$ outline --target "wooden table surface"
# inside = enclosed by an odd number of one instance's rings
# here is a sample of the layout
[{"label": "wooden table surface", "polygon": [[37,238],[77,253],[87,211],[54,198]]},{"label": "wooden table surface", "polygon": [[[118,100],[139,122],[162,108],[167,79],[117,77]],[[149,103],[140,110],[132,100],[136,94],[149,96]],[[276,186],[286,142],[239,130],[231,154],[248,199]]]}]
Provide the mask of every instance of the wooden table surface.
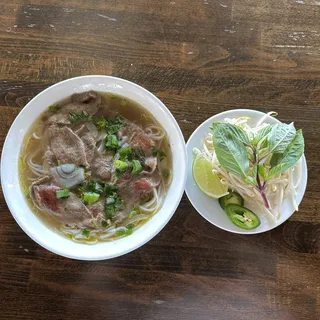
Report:
[{"label": "wooden table surface", "polygon": [[249,108],[265,111],[278,111],[281,121],[293,121],[304,132],[309,175],[307,191],[300,208],[287,222],[270,232],[253,236],[243,236],[224,232],[205,221],[193,208],[185,195],[175,214],[163,231],[143,247],[127,255],[111,260],[91,263],[70,260],[50,253],[28,238],[11,216],[1,192],[0,199],[0,319],[158,319],[209,320],[320,319],[320,189],[319,185],[320,87],[320,2],[315,0],[66,0],[2,0],[0,4],[0,146],[1,149],[8,129],[21,108],[34,96],[52,84],[71,77],[92,74],[112,75],[130,80],[150,90],[166,104],[178,121],[186,139],[201,122],[219,112],[233,108]]}]

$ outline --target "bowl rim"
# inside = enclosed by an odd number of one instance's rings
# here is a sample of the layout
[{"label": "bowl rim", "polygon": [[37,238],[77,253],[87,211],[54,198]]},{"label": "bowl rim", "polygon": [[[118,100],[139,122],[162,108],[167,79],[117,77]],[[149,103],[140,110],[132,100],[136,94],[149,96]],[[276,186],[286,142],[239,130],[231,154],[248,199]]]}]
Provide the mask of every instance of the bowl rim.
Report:
[{"label": "bowl rim", "polygon": [[[76,260],[89,261],[94,261],[105,260],[121,256],[133,251],[141,247],[157,235],[168,223],[176,211],[181,201],[185,188],[187,177],[187,154],[184,136],[180,127],[176,119],[166,105],[155,95],[145,88],[131,81],[117,77],[105,75],[87,75],[83,76],[72,77],[56,83],[43,90],[36,95],[24,106],[15,118],[10,127],[6,135],[2,150],[0,168],[1,185],[5,201],[10,212],[13,217],[22,230],[33,240],[42,247],[58,255]],[[32,234],[20,219],[19,213],[14,210],[11,202],[13,197],[9,193],[8,188],[3,180],[3,173],[5,169],[4,165],[5,161],[4,160],[9,146],[9,138],[12,134],[16,123],[23,115],[26,110],[33,102],[33,100],[41,96],[45,95],[55,87],[62,86],[70,82],[85,79],[98,79],[106,79],[124,83],[131,86],[144,93],[145,97],[151,97],[170,120],[177,134],[178,140],[174,142],[183,148],[183,153],[181,167],[182,176],[177,177],[172,179],[178,179],[182,181],[181,190],[177,190],[176,200],[172,207],[172,212],[168,214],[166,219],[161,221],[155,232],[144,238],[133,247],[127,248],[117,253],[109,255],[101,253],[101,255],[97,257],[87,257],[77,253],[76,255],[64,253],[63,250],[57,248],[53,245],[48,245],[44,243],[37,237]],[[28,129],[36,118],[41,113],[36,113],[36,115],[28,126]],[[16,192],[23,193],[19,184],[19,190]],[[37,218],[47,228],[48,228],[41,219]],[[110,242],[114,243],[122,238]],[[70,91],[70,95],[74,93]],[[96,245],[103,244],[104,243],[99,243]]]},{"label": "bowl rim", "polygon": [[[288,220],[295,212],[295,210],[292,211],[285,220],[278,224],[275,224],[270,228],[266,230],[262,230],[258,231],[250,230],[250,232],[238,230],[231,230],[221,226],[214,222],[209,220],[198,208],[191,196],[188,190],[188,170],[187,173],[187,181],[185,189],[185,192],[190,202],[195,210],[207,221],[211,224],[220,229],[231,233],[245,235],[254,235],[259,234],[270,231],[278,227]],[[188,139],[186,144],[187,156],[188,157],[189,146],[191,142],[196,134],[201,128],[205,127],[209,128],[208,122],[210,123],[218,116],[223,116],[227,117],[231,114],[235,112],[252,112],[258,114],[262,116],[269,115],[262,111],[251,109],[245,108],[241,109],[237,108],[238,109],[230,109],[216,114],[210,117],[201,123],[192,133]],[[308,177],[307,160],[304,153],[302,156],[302,161],[304,162],[306,169],[304,172],[305,176],[303,187],[302,195],[300,203],[298,204],[299,206],[305,194],[307,185]],[[274,121],[277,123],[281,123],[281,121],[273,117]],[[188,165],[189,167],[189,158],[187,160]],[[211,200],[217,200],[216,198]]]}]

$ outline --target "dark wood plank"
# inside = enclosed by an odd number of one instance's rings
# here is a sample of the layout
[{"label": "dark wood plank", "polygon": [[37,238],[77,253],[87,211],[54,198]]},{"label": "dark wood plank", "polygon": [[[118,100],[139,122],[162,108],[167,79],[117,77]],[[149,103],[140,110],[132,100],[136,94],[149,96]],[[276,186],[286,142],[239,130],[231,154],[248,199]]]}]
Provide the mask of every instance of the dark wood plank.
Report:
[{"label": "dark wood plank", "polygon": [[125,78],[141,85],[157,95],[170,109],[179,123],[187,140],[196,127],[210,115],[233,108],[249,108],[265,111],[277,111],[281,120],[288,122],[293,121],[304,130],[309,177],[307,191],[299,210],[284,224],[268,233],[247,237],[227,233],[214,227],[200,217],[184,195],[176,213],[163,231],[143,247],[125,256],[111,260],[91,263],[68,260],[50,253],[29,239],[13,220],[0,191],[0,318],[7,319],[171,319],[207,319],[230,320],[299,319],[312,320],[320,318],[320,236],[319,142],[320,130],[320,50],[319,1],[311,0],[198,0],[153,1],[149,0],[67,0],[62,2],[57,0],[27,1],[13,0],[0,3],[0,151],[9,127],[20,110],[31,98],[50,85],[73,76],[92,74],[108,74]]}]

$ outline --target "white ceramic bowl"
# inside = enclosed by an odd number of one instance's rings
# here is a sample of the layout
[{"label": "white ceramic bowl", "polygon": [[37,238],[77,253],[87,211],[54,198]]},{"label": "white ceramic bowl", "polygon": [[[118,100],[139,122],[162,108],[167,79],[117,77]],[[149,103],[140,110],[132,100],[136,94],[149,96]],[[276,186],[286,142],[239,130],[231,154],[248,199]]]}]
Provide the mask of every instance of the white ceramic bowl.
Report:
[{"label": "white ceramic bowl", "polygon": [[[181,199],[184,190],[186,178],[186,154],[184,138],[178,125],[172,114],[162,102],[147,90],[129,81],[109,76],[84,76],[66,80],[49,87],[34,98],[24,107],[13,123],[8,133],[3,149],[1,163],[1,181],[4,194],[7,204],[13,216],[22,229],[36,242],[47,249],[57,254],[74,259],[85,260],[99,260],[113,258],[127,253],[143,245],[157,234],[167,223],[174,213]],[[18,161],[21,144],[28,129],[39,114],[52,104],[75,93],[81,92],[91,90],[115,93],[131,99],[137,102],[154,115],[168,133],[173,157],[173,179],[162,207],[150,220],[131,235],[127,237],[110,242],[99,243],[94,245],[88,245],[75,243],[61,236],[44,225],[33,213],[28,206],[25,198],[20,189],[18,173]]]},{"label": "white ceramic bowl", "polygon": [[[196,185],[192,174],[193,148],[197,148],[201,149],[201,142],[208,133],[212,123],[218,121],[223,122],[225,118],[235,118],[245,116],[252,118],[248,122],[249,125],[255,125],[265,114],[265,113],[253,110],[245,109],[236,109],[217,114],[204,122],[193,132],[187,143],[187,153],[188,161],[187,176],[186,193],[190,201],[194,207],[207,221],[220,228],[227,231],[240,234],[255,234],[268,231],[278,226],[288,219],[294,212],[294,209],[287,197],[283,202],[280,218],[274,222],[273,222],[265,215],[255,211],[262,223],[256,229],[250,230],[246,230],[238,227],[231,222],[224,211],[220,207],[218,200],[211,198],[202,192]],[[305,158],[303,155],[302,164],[302,177],[301,182],[297,189],[296,201],[298,205],[300,204],[306,189],[307,179],[307,167]],[[279,122],[278,120],[268,115],[265,122],[270,124]]]}]

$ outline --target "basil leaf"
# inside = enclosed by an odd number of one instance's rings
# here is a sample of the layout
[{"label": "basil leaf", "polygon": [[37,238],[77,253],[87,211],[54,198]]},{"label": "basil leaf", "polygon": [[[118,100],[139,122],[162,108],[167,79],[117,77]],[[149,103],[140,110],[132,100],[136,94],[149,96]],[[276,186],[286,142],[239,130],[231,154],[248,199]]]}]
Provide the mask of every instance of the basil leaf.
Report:
[{"label": "basil leaf", "polygon": [[278,153],[282,153],[286,149],[293,139],[295,137],[296,131],[294,127],[293,123],[292,123],[288,125],[283,123],[279,123],[274,126],[273,127],[268,137],[269,143],[269,147],[268,145],[269,152]]},{"label": "basil leaf", "polygon": [[265,127],[258,131],[254,138],[251,142],[251,143],[255,145],[256,144],[257,144],[266,136],[268,136],[271,131],[273,127],[273,125],[270,125],[270,124],[266,126]]},{"label": "basil leaf", "polygon": [[244,181],[248,184],[250,184],[255,185],[256,181],[256,179],[252,178],[254,177],[249,176],[245,178],[244,177]]},{"label": "basil leaf", "polygon": [[248,136],[246,132],[240,127],[229,123],[223,123],[215,122],[217,123],[213,123],[212,127],[213,131],[217,125],[222,127],[226,130],[231,132],[235,138],[239,140],[241,142],[246,145],[250,145],[250,141]]},{"label": "basil leaf", "polygon": [[213,136],[213,143],[217,158],[221,166],[227,170],[244,178],[248,177],[249,163],[249,159],[248,152],[246,148],[243,143],[238,140],[224,125],[215,122],[211,129]]},{"label": "basil leaf", "polygon": [[282,173],[292,166],[300,159],[304,152],[304,140],[301,129],[297,131],[297,132],[293,140],[284,151],[283,153],[274,153],[270,161],[271,169],[268,174],[268,179],[277,174]]}]

